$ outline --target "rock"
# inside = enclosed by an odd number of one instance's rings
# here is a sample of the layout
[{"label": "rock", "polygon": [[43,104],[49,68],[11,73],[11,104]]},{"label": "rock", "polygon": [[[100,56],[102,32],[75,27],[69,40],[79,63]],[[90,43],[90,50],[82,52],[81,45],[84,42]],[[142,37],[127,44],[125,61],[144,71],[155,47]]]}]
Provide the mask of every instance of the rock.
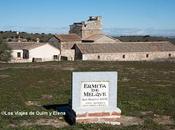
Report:
[{"label": "rock", "polygon": [[24,103],[28,106],[40,106],[37,101],[27,101]]},{"label": "rock", "polygon": [[42,95],[42,99],[52,99],[54,97],[51,95]]}]

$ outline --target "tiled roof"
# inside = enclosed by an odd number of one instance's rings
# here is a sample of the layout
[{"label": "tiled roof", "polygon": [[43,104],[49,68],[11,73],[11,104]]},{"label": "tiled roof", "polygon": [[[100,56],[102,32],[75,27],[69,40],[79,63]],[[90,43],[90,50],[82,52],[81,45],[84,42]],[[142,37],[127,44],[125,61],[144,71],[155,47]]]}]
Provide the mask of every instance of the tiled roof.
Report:
[{"label": "tiled roof", "polygon": [[76,44],[79,49],[80,49],[81,53],[85,54],[88,53],[112,53],[135,52],[149,52],[166,51],[175,51],[175,45],[167,41],[162,41],[164,42],[125,42],[119,43],[107,44],[109,43],[101,44],[90,43],[82,44]]},{"label": "tiled roof", "polygon": [[62,44],[62,49],[71,49],[74,45],[76,43],[66,43]]},{"label": "tiled roof", "polygon": [[76,34],[63,34],[59,35],[55,35],[56,38],[62,42],[70,42],[81,41],[81,38]]},{"label": "tiled roof", "polygon": [[8,43],[7,43],[9,47],[13,50],[20,50],[25,49],[29,50],[43,45],[47,43],[43,43],[29,42],[10,42]]},{"label": "tiled roof", "polygon": [[112,39],[116,41],[117,42],[122,42],[118,39],[116,39],[106,35],[102,34],[97,34],[93,35],[87,38],[83,39],[83,41],[90,41],[94,42],[99,39],[103,37],[107,37]]},{"label": "tiled roof", "polygon": [[93,41],[98,40],[98,39],[103,37],[105,35],[103,34],[97,34],[93,35],[82,40],[85,41]]}]

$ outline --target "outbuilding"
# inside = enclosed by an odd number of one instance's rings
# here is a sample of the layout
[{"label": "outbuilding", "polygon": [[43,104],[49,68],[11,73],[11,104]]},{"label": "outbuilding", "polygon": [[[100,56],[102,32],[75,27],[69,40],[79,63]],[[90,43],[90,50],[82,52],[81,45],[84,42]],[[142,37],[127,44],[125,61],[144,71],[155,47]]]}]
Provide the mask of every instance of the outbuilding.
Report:
[{"label": "outbuilding", "polygon": [[160,42],[126,42],[110,44],[106,43],[107,44],[100,44],[96,43],[92,44],[90,43],[82,44],[78,44],[74,45],[75,53],[75,59],[80,60],[92,60],[97,61],[95,60],[102,61],[142,61],[147,60],[145,61],[160,59],[175,58],[175,45],[167,41],[164,41]]},{"label": "outbuilding", "polygon": [[74,56],[75,54],[74,50],[71,49],[75,43],[81,43],[81,38],[76,34],[61,34],[59,35],[54,35],[50,40],[49,38],[49,43],[53,45],[57,48],[60,49],[61,53],[61,60],[72,60],[70,61],[74,60]]},{"label": "outbuilding", "polygon": [[53,61],[57,60],[56,61],[60,60],[60,50],[53,46],[48,43],[40,43],[28,42],[30,43],[23,42],[25,43],[19,42],[12,43],[14,42],[11,43],[8,43],[8,45],[11,49],[12,51],[11,56],[12,54],[11,62],[36,62]]}]

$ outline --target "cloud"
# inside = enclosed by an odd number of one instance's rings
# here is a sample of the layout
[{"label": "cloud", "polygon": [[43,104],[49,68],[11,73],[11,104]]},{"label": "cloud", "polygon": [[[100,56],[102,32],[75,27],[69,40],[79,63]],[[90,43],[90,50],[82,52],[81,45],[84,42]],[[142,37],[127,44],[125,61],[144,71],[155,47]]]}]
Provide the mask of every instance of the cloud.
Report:
[{"label": "cloud", "polygon": [[[145,29],[129,28],[104,28],[103,30],[106,34],[115,36],[132,35],[145,35],[162,36],[175,36],[175,29],[157,29],[149,28]],[[2,26],[1,25],[0,30],[6,31],[10,30],[15,31],[25,32],[38,33],[51,33],[55,34],[68,33],[69,29],[69,27],[38,27],[15,26]]]},{"label": "cloud", "polygon": [[129,28],[104,28],[103,31],[109,35],[114,35],[118,36],[125,35],[146,35],[161,36],[175,36],[175,29],[150,29],[152,28],[145,29]]}]

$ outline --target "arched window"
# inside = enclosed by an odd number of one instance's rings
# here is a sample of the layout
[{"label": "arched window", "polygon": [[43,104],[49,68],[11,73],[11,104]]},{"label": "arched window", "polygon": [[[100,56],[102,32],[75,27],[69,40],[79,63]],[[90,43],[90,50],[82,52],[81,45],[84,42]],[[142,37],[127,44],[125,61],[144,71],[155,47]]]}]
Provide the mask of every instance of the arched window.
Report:
[{"label": "arched window", "polygon": [[98,54],[98,59],[100,59],[100,56]]},{"label": "arched window", "polygon": [[122,59],[125,59],[125,55],[121,56],[124,58]]}]

